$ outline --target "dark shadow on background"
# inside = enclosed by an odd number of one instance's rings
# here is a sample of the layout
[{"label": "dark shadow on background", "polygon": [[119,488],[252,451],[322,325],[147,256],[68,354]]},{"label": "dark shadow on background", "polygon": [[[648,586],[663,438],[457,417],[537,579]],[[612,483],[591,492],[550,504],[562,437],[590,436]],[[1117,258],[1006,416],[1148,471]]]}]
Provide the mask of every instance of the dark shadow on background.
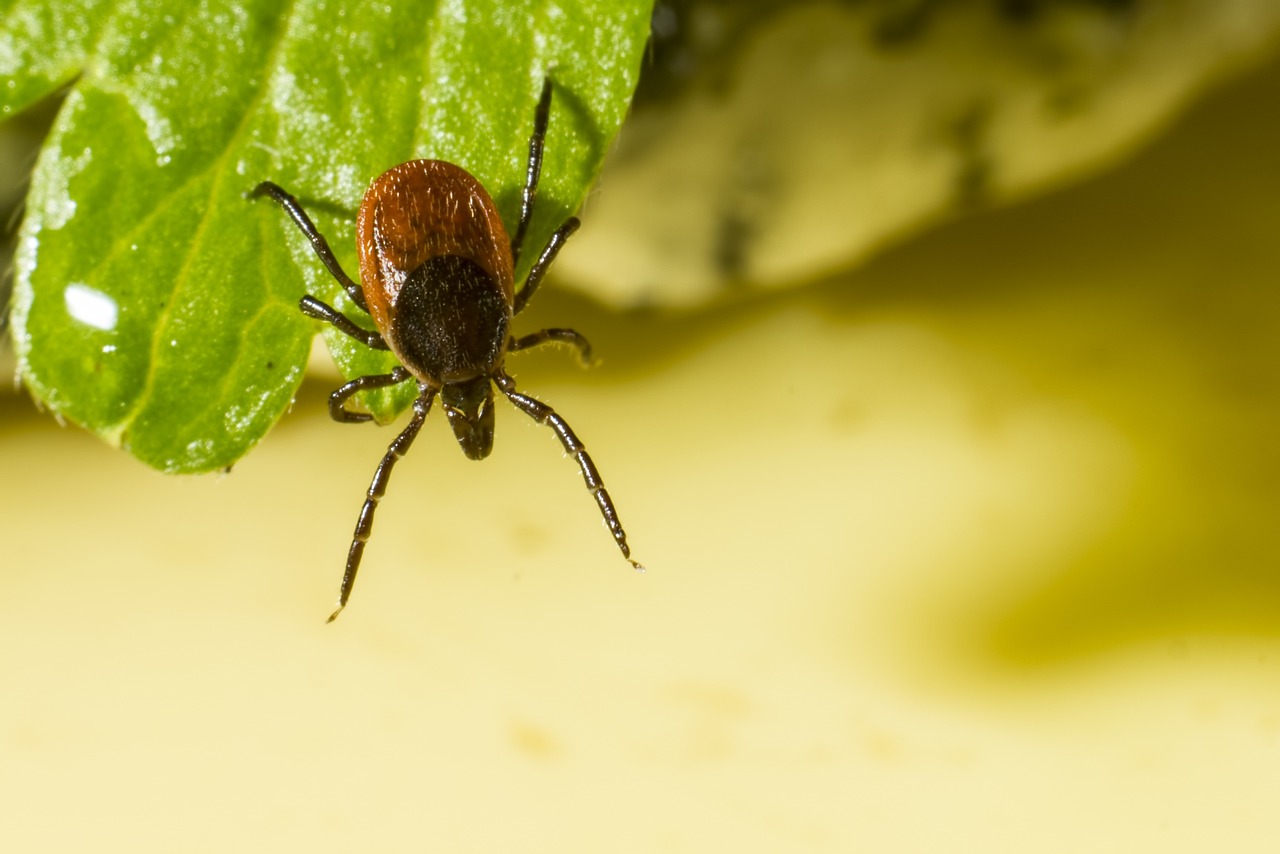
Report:
[{"label": "dark shadow on background", "polygon": [[[1102,412],[1139,447],[1143,458],[1135,496],[1107,534],[1063,566],[1028,567],[1025,578],[1040,580],[1011,600],[1007,591],[994,591],[987,612],[958,621],[970,635],[958,640],[985,664],[1018,672],[1053,667],[1155,639],[1194,636],[1280,638],[1280,288],[1280,109],[1280,62],[1218,92],[1192,110],[1168,135],[1116,171],[1032,203],[956,223],[871,263],[846,292],[823,289],[818,299],[831,314],[849,316],[872,309],[914,307],[954,330],[993,315],[1026,316],[1027,328],[992,322],[986,347],[1042,382],[1056,395],[1075,398]],[[1056,307],[1083,320],[1074,330],[1053,322]],[[1096,323],[1078,309],[1081,302],[1097,310]],[[958,270],[955,279],[937,276],[937,270]]]}]

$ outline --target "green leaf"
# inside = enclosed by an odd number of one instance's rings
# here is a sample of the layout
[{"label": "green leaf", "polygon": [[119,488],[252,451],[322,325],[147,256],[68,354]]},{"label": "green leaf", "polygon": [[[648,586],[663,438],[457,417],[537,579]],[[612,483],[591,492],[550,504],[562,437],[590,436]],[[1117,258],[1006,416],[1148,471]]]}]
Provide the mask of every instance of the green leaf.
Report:
[{"label": "green leaf", "polygon": [[[614,0],[448,0],[408,3],[302,0],[287,6],[265,0],[154,0],[145,4],[100,0],[0,0],[0,114],[11,115],[69,84],[70,88],[33,175],[17,252],[12,327],[22,378],[46,407],[168,472],[204,471],[230,465],[260,439],[292,402],[317,324],[297,311],[298,298],[309,292],[371,327],[312,254],[309,244],[277,205],[243,198],[260,180],[274,180],[300,198],[348,271],[355,278],[354,213],[371,178],[413,156],[450,160],[469,170],[489,189],[510,229],[517,219],[534,107],[545,75],[556,84],[538,199],[527,245],[538,246],[581,204],[623,119],[641,61],[652,3]],[[394,363],[328,328],[325,336],[344,376],[388,372]],[[391,420],[415,395],[412,383],[362,396],[379,421]],[[522,278],[536,253],[527,252],[517,276]]]}]

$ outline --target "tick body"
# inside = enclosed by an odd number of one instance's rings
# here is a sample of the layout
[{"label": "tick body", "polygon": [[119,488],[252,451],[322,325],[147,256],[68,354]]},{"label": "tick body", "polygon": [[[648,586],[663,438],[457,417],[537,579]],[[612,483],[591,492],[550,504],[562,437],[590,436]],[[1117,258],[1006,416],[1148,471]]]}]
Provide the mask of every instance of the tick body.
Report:
[{"label": "tick body", "polygon": [[371,316],[377,331],[368,330],[329,305],[307,294],[298,303],[304,314],[327,322],[371,348],[391,350],[401,364],[390,373],[357,377],[329,396],[330,417],[345,423],[370,421],[371,415],[347,409],[346,402],[357,392],[415,380],[419,391],[409,423],[391,443],[376,470],[356,524],[332,621],[347,604],[372,527],[373,517],[396,462],[409,450],[437,396],[463,452],[471,459],[484,459],[492,449],[494,427],[493,386],[519,410],[553,430],[566,452],[576,458],[586,484],[624,557],[636,567],[617,513],[589,454],[565,421],[550,406],[519,392],[504,368],[505,354],[555,341],[572,344],[586,360],[591,348],[583,336],[571,329],[544,329],[517,339],[509,335],[511,318],[523,309],[565,241],[580,225],[573,216],[560,226],[542,250],[520,292],[515,291],[514,272],[535,200],[553,88],[547,79],[536,110],[518,228],[511,240],[488,192],[465,169],[441,160],[413,160],[393,168],[372,181],[358,212],[357,233],[361,285],[348,277],[297,199],[272,182],[262,182],[249,195],[268,196],[281,205],[308,238],[318,257],[357,305]]}]

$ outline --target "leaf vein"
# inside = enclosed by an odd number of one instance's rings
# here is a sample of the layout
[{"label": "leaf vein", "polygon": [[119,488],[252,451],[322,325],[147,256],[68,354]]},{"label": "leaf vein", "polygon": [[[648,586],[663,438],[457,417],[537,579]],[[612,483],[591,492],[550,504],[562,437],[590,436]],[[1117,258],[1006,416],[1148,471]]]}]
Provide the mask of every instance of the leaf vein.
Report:
[{"label": "leaf vein", "polygon": [[[160,360],[161,342],[167,339],[177,298],[190,281],[191,266],[199,251],[211,218],[212,205],[205,210],[190,242],[164,310],[158,320],[152,337],[149,367],[143,388],[129,411],[116,425],[123,440],[128,430],[144,410],[154,394],[156,367]],[[229,155],[244,134],[252,119],[256,119],[272,82],[271,78],[264,76],[251,102],[243,112],[221,155],[214,158],[210,165],[201,175],[212,172],[212,184],[209,194],[211,200],[218,197]],[[280,55],[285,45],[296,3],[291,1],[277,18],[283,24],[277,27],[272,46],[268,51],[263,66],[278,72]],[[220,397],[211,400],[202,413],[220,402]]]}]

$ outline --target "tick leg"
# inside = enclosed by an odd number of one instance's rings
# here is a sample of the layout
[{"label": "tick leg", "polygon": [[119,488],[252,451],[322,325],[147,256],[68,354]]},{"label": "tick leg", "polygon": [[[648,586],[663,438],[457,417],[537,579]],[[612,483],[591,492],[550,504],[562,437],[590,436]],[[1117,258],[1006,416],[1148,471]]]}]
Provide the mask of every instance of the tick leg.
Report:
[{"label": "tick leg", "polygon": [[397,461],[406,454],[420,430],[431,407],[436,390],[423,387],[421,395],[413,402],[414,415],[406,427],[391,443],[376,470],[356,524],[340,588],[340,593],[336,610],[330,615],[327,622],[332,622],[341,612],[349,600],[365,547],[371,534],[374,514],[379,502],[385,493],[392,469]]},{"label": "tick leg", "polygon": [[329,414],[333,420],[343,423],[358,423],[370,421],[373,417],[366,413],[353,412],[345,408],[345,402],[355,394],[361,391],[390,386],[403,382],[411,377],[410,372],[403,367],[397,367],[391,373],[380,375],[368,375],[357,378],[343,385],[331,394],[329,400]]},{"label": "tick leg", "polygon": [[551,79],[546,77],[535,113],[534,129],[530,138],[526,180],[522,193],[520,220],[511,245],[513,261],[513,265],[517,262],[531,216],[539,179],[546,132],[548,127],[552,90]]},{"label": "tick leg", "polygon": [[533,348],[549,342],[556,342],[568,344],[576,348],[578,352],[579,359],[583,365],[589,365],[593,363],[592,347],[586,338],[573,329],[559,328],[551,328],[542,330],[517,338],[512,337],[509,341],[507,348],[508,352],[513,352]]},{"label": "tick leg", "polygon": [[570,217],[552,236],[532,268],[521,291],[515,296],[513,314],[519,314],[541,282],[551,264],[566,241],[581,226],[578,217]]},{"label": "tick leg", "polygon": [[299,302],[299,309],[307,316],[328,322],[345,334],[365,344],[372,349],[388,350],[390,348],[378,332],[364,329],[329,305],[309,295],[304,295]]},{"label": "tick leg", "polygon": [[493,377],[498,386],[515,406],[537,422],[550,427],[556,434],[565,450],[577,460],[587,487],[597,502],[601,513],[621,552],[636,569],[644,570],[643,566],[631,558],[626,536],[613,503],[590,456],[565,420],[549,406],[516,390],[514,381],[503,373]]},{"label": "tick leg", "polygon": [[314,251],[332,275],[342,286],[361,310],[368,311],[361,288],[344,272],[324,237],[320,233],[297,199],[279,186],[269,180],[258,184],[247,196],[252,199],[265,195],[280,204],[291,217],[297,226],[310,241]]}]

